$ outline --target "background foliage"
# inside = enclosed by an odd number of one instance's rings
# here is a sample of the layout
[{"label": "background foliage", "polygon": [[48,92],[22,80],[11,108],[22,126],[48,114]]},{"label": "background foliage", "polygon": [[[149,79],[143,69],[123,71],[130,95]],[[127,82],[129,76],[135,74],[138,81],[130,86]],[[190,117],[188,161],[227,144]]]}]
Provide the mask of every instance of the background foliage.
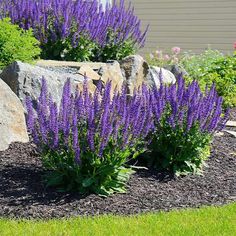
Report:
[{"label": "background foliage", "polygon": [[182,66],[185,68],[189,75],[187,78],[189,82],[193,79],[198,80],[201,87],[203,89],[206,85],[211,86],[212,83],[215,83],[218,94],[224,98],[224,106],[236,106],[236,57],[228,55],[225,56],[216,50],[208,50],[203,53],[199,55],[188,56],[184,57],[181,61]]},{"label": "background foliage", "polygon": [[32,62],[33,60],[34,59],[38,57],[40,53],[39,42],[34,38],[32,30],[30,30],[26,31],[21,29],[16,25],[14,25],[10,23],[10,19],[6,18],[2,20],[0,20],[0,68],[1,68],[7,65],[16,60],[20,60],[24,62]]},{"label": "background foliage", "polygon": [[236,55],[225,55],[217,50],[213,50],[209,49],[200,54],[193,54],[184,52],[180,54],[180,48],[176,47],[172,47],[171,53],[165,53],[161,50],[157,50],[156,52],[150,54],[147,58],[150,64],[156,66],[163,67],[169,69],[174,65],[178,66],[179,70],[184,72],[184,76],[187,82],[192,82],[193,80],[197,80],[202,90],[204,90],[206,86],[210,87],[214,83],[216,87],[217,93],[224,98],[224,107],[236,105]]}]

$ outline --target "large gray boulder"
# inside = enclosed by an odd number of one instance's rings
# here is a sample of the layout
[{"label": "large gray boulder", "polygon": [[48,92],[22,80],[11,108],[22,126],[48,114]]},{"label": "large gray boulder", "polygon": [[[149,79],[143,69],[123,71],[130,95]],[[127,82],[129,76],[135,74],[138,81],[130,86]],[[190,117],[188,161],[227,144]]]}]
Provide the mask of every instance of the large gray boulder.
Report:
[{"label": "large gray boulder", "polygon": [[12,142],[20,142],[25,143],[29,141],[29,137],[28,136],[25,122],[24,109],[19,99],[18,98],[9,87],[9,86],[0,79],[0,137],[0,151],[6,150]]},{"label": "large gray boulder", "polygon": [[[0,75],[0,77],[12,90],[20,99],[24,103],[26,96],[31,96],[32,99],[35,100],[39,97],[41,89],[42,77],[44,77],[46,81],[48,86],[48,90],[51,94],[55,102],[60,103],[62,93],[64,84],[68,78],[70,79],[72,86],[73,90],[77,89],[81,89],[84,80],[84,76],[80,74],[75,74],[59,72],[46,69],[42,67],[32,65],[16,61],[4,69]],[[93,92],[95,90],[95,86],[92,80],[88,81],[89,90]]]}]

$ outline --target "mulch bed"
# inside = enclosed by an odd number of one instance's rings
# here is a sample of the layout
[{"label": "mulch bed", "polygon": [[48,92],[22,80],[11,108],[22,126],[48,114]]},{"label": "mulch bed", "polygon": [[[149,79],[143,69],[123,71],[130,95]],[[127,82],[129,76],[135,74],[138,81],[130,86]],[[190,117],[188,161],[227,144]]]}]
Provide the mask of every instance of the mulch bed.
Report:
[{"label": "mulch bed", "polygon": [[[226,133],[222,136],[216,136],[213,143],[211,156],[207,162],[208,167],[205,168],[203,176],[172,177],[166,173],[159,173],[155,171],[139,170],[131,178],[127,186],[127,194],[117,194],[107,198],[103,198],[92,194],[84,197],[74,193],[59,193],[52,189],[46,189],[42,183],[41,178],[43,171],[39,157],[33,145],[29,143],[25,144],[15,143],[10,146],[8,150],[0,153],[0,217],[41,218],[50,218],[65,217],[81,215],[92,215],[112,213],[113,214],[125,215],[163,210],[167,211],[172,209],[176,209],[190,207],[199,207],[203,205],[220,205],[236,201],[236,138]],[[236,108],[231,113],[231,118],[236,119]]]}]

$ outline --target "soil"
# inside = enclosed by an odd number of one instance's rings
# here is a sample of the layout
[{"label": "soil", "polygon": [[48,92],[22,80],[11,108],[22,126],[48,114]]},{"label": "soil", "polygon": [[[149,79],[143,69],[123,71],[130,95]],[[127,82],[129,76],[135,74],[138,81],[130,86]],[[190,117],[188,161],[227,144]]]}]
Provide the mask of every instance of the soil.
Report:
[{"label": "soil", "polygon": [[[40,157],[37,153],[34,145],[30,143],[25,144],[17,143],[11,144],[8,150],[0,153],[0,217],[17,218],[44,218],[42,219],[84,215],[112,214],[125,215],[134,214],[143,212],[168,211],[172,209],[177,209],[189,207],[199,207],[205,205],[221,205],[236,201],[236,138],[229,134],[225,133],[223,135],[215,136],[212,146],[212,151],[202,176],[191,175],[183,177],[173,177],[167,173],[157,172],[153,170],[138,170],[130,179],[127,185],[127,194],[116,194],[107,198],[103,198],[93,194],[85,196],[74,193],[60,193],[51,188],[46,188],[42,182],[43,169],[41,165]],[[231,111],[231,119],[236,120],[236,108]]]}]

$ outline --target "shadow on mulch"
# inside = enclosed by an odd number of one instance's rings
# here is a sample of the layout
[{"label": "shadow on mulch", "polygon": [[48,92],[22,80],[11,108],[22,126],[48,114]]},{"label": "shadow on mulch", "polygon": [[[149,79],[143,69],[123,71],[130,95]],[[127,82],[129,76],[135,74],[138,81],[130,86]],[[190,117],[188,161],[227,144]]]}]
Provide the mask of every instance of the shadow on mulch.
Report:
[{"label": "shadow on mulch", "polygon": [[130,179],[127,185],[127,193],[114,195],[105,199],[94,194],[82,196],[76,193],[60,193],[51,188],[46,189],[42,182],[42,177],[43,171],[40,159],[37,154],[33,145],[29,143],[25,144],[15,143],[10,146],[8,150],[0,153],[0,217],[41,218],[48,218],[67,217],[81,215],[113,214],[126,215],[144,212],[150,212],[162,210],[167,211],[174,209],[190,207],[199,207],[203,205],[220,205],[236,201],[236,139],[225,132],[223,136],[216,136],[212,145],[212,151],[211,156],[207,162],[208,167],[205,168],[203,176],[197,176],[191,175],[183,177],[174,177],[166,173],[162,173],[151,170],[138,170]]},{"label": "shadow on mulch", "polygon": [[[1,169],[1,176],[0,199],[9,199],[8,206],[17,206],[21,205],[21,207],[25,206],[34,205],[48,204],[60,202],[62,199],[66,199],[67,203],[76,199],[81,199],[86,197],[86,195],[80,195],[76,193],[63,193],[57,192],[55,188],[46,188],[43,182],[43,174],[45,173],[41,167],[33,166],[35,165],[30,166],[30,164],[24,166],[23,162],[22,165],[18,165],[16,166],[12,165],[8,165]],[[19,145],[22,146],[20,143],[16,143],[12,145],[11,144],[11,148]],[[30,144],[25,144],[26,148],[30,148]]]},{"label": "shadow on mulch", "polygon": [[151,178],[156,180],[157,182],[162,183],[166,183],[170,181],[172,181],[177,178],[175,176],[173,173],[165,172],[158,171],[154,169],[150,169],[148,170],[140,170],[136,172],[136,175],[141,178]]}]

